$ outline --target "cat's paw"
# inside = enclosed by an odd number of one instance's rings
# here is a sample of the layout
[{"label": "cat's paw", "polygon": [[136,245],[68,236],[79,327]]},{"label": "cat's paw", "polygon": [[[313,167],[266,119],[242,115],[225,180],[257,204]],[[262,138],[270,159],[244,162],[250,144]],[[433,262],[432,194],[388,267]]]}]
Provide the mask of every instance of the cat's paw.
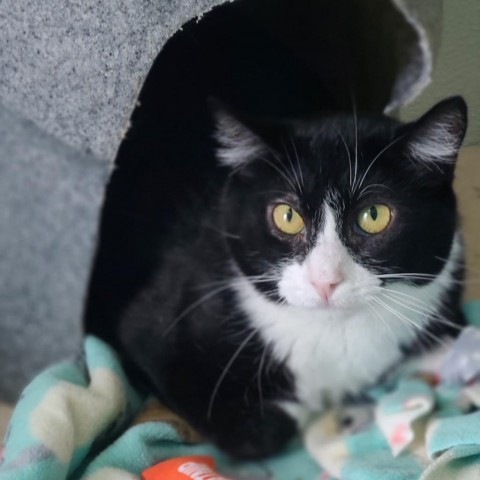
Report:
[{"label": "cat's paw", "polygon": [[233,457],[240,459],[258,459],[268,457],[280,452],[287,443],[294,435],[296,431],[296,425],[293,419],[280,410],[271,408],[264,411],[255,411],[242,413],[242,415],[232,415],[225,425],[215,436],[214,440],[217,446]]}]

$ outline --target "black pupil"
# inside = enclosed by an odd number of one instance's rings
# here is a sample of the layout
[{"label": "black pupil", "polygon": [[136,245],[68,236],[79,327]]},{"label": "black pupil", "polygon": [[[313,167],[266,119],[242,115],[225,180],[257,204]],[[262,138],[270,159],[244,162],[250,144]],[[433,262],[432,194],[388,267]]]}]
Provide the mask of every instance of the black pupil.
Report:
[{"label": "black pupil", "polygon": [[286,215],[286,218],[288,222],[291,222],[293,216],[293,212],[292,208],[289,208]]},{"label": "black pupil", "polygon": [[370,208],[370,212],[369,212],[371,217],[374,221],[376,220],[378,216],[378,212],[375,206],[373,206]]}]

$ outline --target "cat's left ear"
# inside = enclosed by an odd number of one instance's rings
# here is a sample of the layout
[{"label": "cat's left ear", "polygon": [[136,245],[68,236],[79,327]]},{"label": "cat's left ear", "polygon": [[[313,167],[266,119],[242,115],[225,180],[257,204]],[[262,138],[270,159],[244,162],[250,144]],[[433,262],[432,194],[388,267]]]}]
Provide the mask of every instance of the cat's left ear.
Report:
[{"label": "cat's left ear", "polygon": [[417,121],[409,125],[405,137],[404,147],[408,157],[431,170],[440,170],[444,173],[452,173],[458,155],[459,149],[465,136],[467,125],[467,105],[461,96],[455,96],[442,101],[432,108]]},{"label": "cat's left ear", "polygon": [[235,112],[216,99],[209,99],[209,106],[215,122],[215,132],[214,136],[219,145],[216,154],[218,159],[222,165],[234,168],[242,166],[266,153],[267,146],[252,126],[253,122],[249,121],[239,114]]}]

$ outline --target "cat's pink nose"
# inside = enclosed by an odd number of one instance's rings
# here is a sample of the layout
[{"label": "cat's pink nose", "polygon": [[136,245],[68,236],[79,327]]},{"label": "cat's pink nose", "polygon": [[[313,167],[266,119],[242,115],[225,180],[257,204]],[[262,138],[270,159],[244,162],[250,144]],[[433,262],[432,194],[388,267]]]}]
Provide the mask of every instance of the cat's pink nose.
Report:
[{"label": "cat's pink nose", "polygon": [[319,295],[325,303],[328,303],[335,290],[343,279],[338,277],[333,280],[328,281],[310,280]]}]

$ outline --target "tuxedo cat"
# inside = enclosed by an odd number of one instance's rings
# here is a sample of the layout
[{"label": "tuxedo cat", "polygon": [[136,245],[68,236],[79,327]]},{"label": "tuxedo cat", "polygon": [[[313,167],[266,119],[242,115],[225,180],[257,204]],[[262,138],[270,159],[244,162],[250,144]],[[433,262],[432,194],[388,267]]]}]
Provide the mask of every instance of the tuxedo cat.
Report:
[{"label": "tuxedo cat", "polygon": [[191,423],[199,432],[229,454],[241,458],[256,458],[276,453],[292,437],[304,413],[320,411],[326,404],[338,402],[378,382],[408,357],[429,349],[442,337],[456,335],[463,324],[460,303],[463,258],[455,197],[452,187],[456,158],[466,130],[466,105],[459,96],[440,102],[416,122],[404,124],[383,116],[373,118],[334,114],[311,120],[278,123],[248,119],[223,107],[216,107],[217,159],[224,178],[212,185],[208,202],[192,201],[191,207],[178,221],[160,255],[155,276],[124,312],[118,325],[118,347],[123,357],[164,403]]}]

